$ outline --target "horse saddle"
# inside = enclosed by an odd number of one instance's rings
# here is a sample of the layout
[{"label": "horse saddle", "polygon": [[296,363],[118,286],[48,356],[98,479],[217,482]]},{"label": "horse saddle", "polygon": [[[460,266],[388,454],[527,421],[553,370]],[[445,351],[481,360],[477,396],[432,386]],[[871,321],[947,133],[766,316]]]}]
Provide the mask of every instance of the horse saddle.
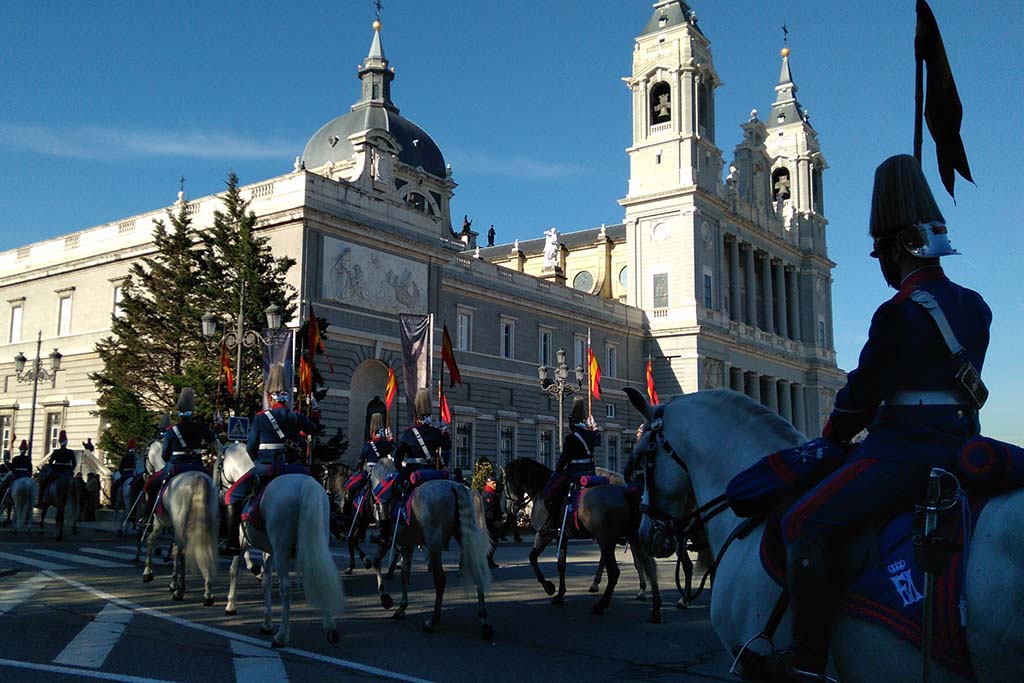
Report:
[{"label": "horse saddle", "polygon": [[243,505],[241,516],[242,522],[251,526],[258,531],[265,532],[266,530],[265,520],[260,509],[260,504],[264,495],[266,490],[266,485],[258,489],[254,494],[248,497]]},{"label": "horse saddle", "polygon": [[571,523],[569,531],[584,533],[590,533],[579,523],[578,514],[579,503],[583,493],[587,489],[610,484],[610,480],[606,477],[598,475],[584,475],[571,485],[567,495],[566,504],[568,508],[565,518]]},{"label": "horse saddle", "polygon": [[368,480],[369,476],[365,470],[359,470],[349,476],[344,485],[345,491],[351,493],[355,491],[361,490]]},{"label": "horse saddle", "polygon": [[394,512],[400,513],[400,518],[405,525],[409,524],[412,518],[412,504],[413,498],[412,494],[417,487],[429,481],[438,480],[444,480],[448,479],[448,474],[446,470],[425,469],[421,469],[412,473],[409,479],[410,487],[405,493],[403,497],[396,501]]}]

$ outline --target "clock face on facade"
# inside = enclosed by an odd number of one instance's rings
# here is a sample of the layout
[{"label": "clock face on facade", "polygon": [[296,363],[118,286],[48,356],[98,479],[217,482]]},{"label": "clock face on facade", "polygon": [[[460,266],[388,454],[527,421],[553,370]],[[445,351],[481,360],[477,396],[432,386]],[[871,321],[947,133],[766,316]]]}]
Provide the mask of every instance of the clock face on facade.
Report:
[{"label": "clock face on facade", "polygon": [[573,279],[573,288],[579,290],[588,292],[592,290],[594,283],[594,276],[588,271],[580,271]]},{"label": "clock face on facade", "polygon": [[624,289],[628,289],[628,281],[629,275],[628,270],[628,266],[623,266],[619,272],[618,279],[620,286],[624,288]]}]

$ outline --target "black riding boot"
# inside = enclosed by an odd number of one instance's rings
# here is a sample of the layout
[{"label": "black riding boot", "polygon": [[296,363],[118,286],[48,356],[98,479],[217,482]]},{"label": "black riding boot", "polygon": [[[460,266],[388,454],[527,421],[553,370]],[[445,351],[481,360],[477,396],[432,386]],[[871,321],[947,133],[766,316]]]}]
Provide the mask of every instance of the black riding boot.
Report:
[{"label": "black riding boot", "polygon": [[833,680],[825,677],[832,628],[839,601],[839,586],[829,572],[825,548],[816,541],[797,539],[787,549],[787,588],[791,602],[793,641],[791,647],[778,653],[771,659],[772,673],[778,677],[771,680],[800,681],[824,681]]},{"label": "black riding boot", "polygon": [[552,496],[544,499],[544,504],[547,511],[548,517],[543,530],[553,534],[557,533],[561,527],[562,506],[557,496]]},{"label": "black riding boot", "polygon": [[231,503],[226,505],[225,519],[226,537],[221,542],[218,549],[219,556],[236,556],[240,554],[239,538],[240,536],[240,520],[242,501]]}]

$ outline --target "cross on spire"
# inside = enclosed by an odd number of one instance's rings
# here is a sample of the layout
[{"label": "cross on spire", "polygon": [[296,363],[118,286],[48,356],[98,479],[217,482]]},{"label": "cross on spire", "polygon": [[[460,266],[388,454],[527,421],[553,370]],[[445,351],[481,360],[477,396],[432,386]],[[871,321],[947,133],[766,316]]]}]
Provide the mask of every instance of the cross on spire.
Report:
[{"label": "cross on spire", "polygon": [[784,45],[788,45],[788,36],[789,32],[786,23],[784,23],[782,27],[782,29],[784,36]]},{"label": "cross on spire", "polygon": [[184,183],[186,179],[183,175],[182,175],[179,180],[179,192],[183,192],[184,187]]},{"label": "cross on spire", "polygon": [[379,22],[382,6],[381,0],[374,0],[374,3],[376,11],[376,18]]}]

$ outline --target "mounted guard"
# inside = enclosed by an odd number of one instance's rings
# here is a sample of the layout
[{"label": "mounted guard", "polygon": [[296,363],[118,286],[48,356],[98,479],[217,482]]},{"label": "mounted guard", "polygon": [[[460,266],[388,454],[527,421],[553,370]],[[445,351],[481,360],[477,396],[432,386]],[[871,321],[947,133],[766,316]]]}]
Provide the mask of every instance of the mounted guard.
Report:
[{"label": "mounted guard", "polygon": [[26,440],[22,440],[19,449],[19,454],[12,459],[10,458],[9,453],[5,452],[4,457],[4,468],[6,476],[0,484],[0,501],[4,500],[13,482],[21,478],[31,476],[31,461],[28,455],[28,445]]},{"label": "mounted guard", "polygon": [[544,490],[544,503],[548,514],[547,529],[553,533],[560,529],[562,517],[562,510],[571,486],[579,481],[581,477],[596,474],[594,452],[601,442],[600,433],[593,418],[587,416],[587,403],[582,397],[577,396],[573,400],[569,421],[570,431],[565,437],[560,458],[556,464],[555,470]]},{"label": "mounted guard", "polygon": [[58,437],[59,447],[52,452],[47,463],[50,467],[49,473],[40,484],[38,499],[36,505],[37,509],[42,509],[48,487],[56,480],[62,478],[71,478],[77,465],[77,461],[74,451],[67,448],[68,438],[65,431],[61,430]]},{"label": "mounted guard", "polygon": [[270,408],[257,414],[251,424],[247,441],[247,451],[254,464],[251,469],[241,476],[225,493],[227,537],[220,543],[219,554],[223,556],[234,556],[239,554],[239,532],[242,508],[246,499],[262,490],[273,477],[282,473],[287,464],[298,462],[302,455],[306,438],[312,438],[318,431],[317,425],[306,416],[291,409],[289,405],[290,397],[284,377],[284,368],[280,363],[271,367],[265,382],[264,388]]}]

